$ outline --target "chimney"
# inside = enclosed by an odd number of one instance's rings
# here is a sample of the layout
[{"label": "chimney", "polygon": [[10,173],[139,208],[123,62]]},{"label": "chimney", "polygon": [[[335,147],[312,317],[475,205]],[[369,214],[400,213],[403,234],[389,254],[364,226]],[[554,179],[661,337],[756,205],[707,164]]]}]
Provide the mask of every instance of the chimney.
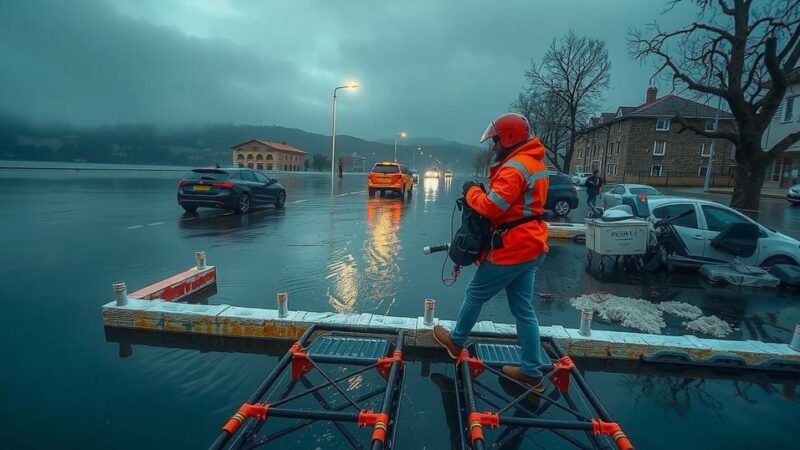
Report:
[{"label": "chimney", "polygon": [[645,104],[647,105],[651,104],[656,101],[658,89],[654,86],[650,86],[647,90],[646,95],[646,100]]}]

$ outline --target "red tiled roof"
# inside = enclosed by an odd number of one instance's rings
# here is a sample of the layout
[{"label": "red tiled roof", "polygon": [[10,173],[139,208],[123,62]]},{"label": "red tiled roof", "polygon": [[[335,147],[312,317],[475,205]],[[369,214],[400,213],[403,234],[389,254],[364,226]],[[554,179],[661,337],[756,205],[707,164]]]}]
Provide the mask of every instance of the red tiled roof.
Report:
[{"label": "red tiled roof", "polygon": [[253,142],[259,143],[266,146],[270,147],[276,150],[285,152],[301,154],[305,155],[308,153],[292,146],[284,143],[280,143],[256,139],[252,139],[243,143],[238,144],[231,147],[233,149],[244,146]]}]

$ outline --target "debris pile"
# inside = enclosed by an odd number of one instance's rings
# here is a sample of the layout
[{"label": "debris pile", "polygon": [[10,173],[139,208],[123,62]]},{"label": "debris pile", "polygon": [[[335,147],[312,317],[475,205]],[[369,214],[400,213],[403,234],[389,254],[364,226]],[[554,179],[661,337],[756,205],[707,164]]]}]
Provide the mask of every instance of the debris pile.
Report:
[{"label": "debris pile", "polygon": [[713,314],[712,316],[703,316],[691,321],[681,324],[689,330],[713,336],[719,338],[725,337],[733,331],[730,325]]},{"label": "debris pile", "polygon": [[661,328],[666,327],[663,317],[663,313],[652,303],[646,300],[635,298],[617,296],[610,294],[593,293],[572,298],[569,303],[578,310],[591,309],[597,312],[604,319],[621,323],[623,326],[637,329],[652,334],[661,334]]},{"label": "debris pile", "polygon": [[643,299],[617,296],[612,294],[602,293],[591,293],[571,298],[569,303],[578,310],[590,309],[595,311],[601,318],[619,323],[623,326],[636,329],[651,334],[661,334],[661,329],[666,327],[663,317],[664,313],[692,320],[681,324],[689,330],[721,338],[733,332],[729,324],[715,316],[702,316],[702,310],[696,306],[681,302],[669,301],[656,304]]},{"label": "debris pile", "polygon": [[667,301],[659,304],[656,306],[663,312],[679,317],[690,319],[696,319],[702,315],[702,310],[696,306],[681,302],[673,301]]}]

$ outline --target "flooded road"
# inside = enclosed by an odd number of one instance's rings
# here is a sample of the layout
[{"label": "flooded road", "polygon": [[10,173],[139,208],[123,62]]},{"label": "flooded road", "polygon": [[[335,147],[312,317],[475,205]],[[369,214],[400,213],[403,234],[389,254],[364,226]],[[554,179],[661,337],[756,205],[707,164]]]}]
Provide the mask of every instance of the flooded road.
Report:
[{"label": "flooded road", "polygon": [[[111,299],[111,283],[124,280],[131,291],[193,266],[194,251],[203,250],[218,269],[217,291],[209,303],[274,308],[276,292],[289,292],[291,309],[421,316],[424,298],[436,298],[438,318],[454,319],[474,267],[464,269],[460,280],[449,289],[441,283],[444,254],[423,256],[422,246],[449,241],[452,209],[465,178],[421,180],[410,198],[366,198],[364,175],[348,175],[332,184],[323,174],[274,174],[287,187],[286,209],[263,208],[244,216],[213,210],[201,210],[198,215],[184,214],[174,200],[180,172],[78,171],[34,171],[0,170],[0,196],[4,209],[0,235],[0,299],[4,309],[0,417],[11,431],[10,448],[64,447],[69,448],[202,448],[212,441],[222,420],[249,395],[277,358],[273,355],[157,345],[136,345],[132,355],[120,355],[119,345],[106,339],[100,317],[100,305]],[[568,304],[569,297],[588,292],[609,292],[656,301],[673,300],[691,303],[729,322],[736,329],[731,338],[787,342],[800,315],[797,292],[710,287],[692,273],[598,274],[597,267],[587,268],[585,247],[554,240],[550,254],[537,277],[536,292],[555,295],[535,298],[541,324],[578,328],[580,314]],[[659,423],[700,428],[705,417],[720,428],[717,441],[680,440],[682,448],[705,448],[725,442],[734,448],[738,439],[723,439],[733,420],[754,426],[753,409],[763,410],[757,426],[769,429],[773,448],[791,434],[787,424],[778,418],[800,412],[794,382],[763,379],[745,382],[745,395],[737,396],[738,381],[724,380],[686,383],[677,394],[671,385],[683,379],[673,374],[621,375],[603,366],[588,376],[599,385],[598,393],[620,422],[633,421],[637,430],[627,431],[633,437],[665,430]],[[427,436],[426,424],[446,425],[440,397],[408,394],[414,409],[406,406],[411,438]],[[513,322],[503,297],[485,305],[481,319]],[[439,392],[430,373],[419,381],[420,392]],[[431,436],[426,448],[446,448],[447,436]],[[667,333],[686,334],[679,322],[667,322]],[[673,448],[655,438],[640,448]],[[618,325],[594,322],[594,329],[623,329]],[[586,214],[581,207],[570,216],[577,222]],[[440,364],[432,371],[446,373],[449,366]],[[636,406],[620,397],[636,397]],[[32,439],[44,430],[47,438]]]}]

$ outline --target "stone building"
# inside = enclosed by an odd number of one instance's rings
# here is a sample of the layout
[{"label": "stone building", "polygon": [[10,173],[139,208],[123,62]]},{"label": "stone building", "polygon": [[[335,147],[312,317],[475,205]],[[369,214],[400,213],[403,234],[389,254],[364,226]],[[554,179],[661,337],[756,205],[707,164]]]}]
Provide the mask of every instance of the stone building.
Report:
[{"label": "stone building", "polygon": [[[608,182],[623,182],[656,185],[703,185],[710,158],[714,185],[726,185],[730,183],[731,167],[735,165],[733,144],[723,139],[716,139],[713,159],[710,157],[712,140],[688,130],[681,131],[682,126],[676,119],[679,115],[692,125],[707,131],[713,131],[716,109],[672,94],[657,99],[657,88],[651,87],[647,89],[646,102],[636,107],[621,106],[613,113],[604,113],[592,119],[587,130],[576,141],[570,168],[570,173],[600,171]],[[732,126],[732,117],[728,112],[720,111],[719,125],[722,130]]]},{"label": "stone building", "polygon": [[285,142],[279,143],[255,139],[233,146],[232,149],[233,163],[234,167],[246,167],[258,170],[295,171],[304,171],[307,153],[289,145]]}]

